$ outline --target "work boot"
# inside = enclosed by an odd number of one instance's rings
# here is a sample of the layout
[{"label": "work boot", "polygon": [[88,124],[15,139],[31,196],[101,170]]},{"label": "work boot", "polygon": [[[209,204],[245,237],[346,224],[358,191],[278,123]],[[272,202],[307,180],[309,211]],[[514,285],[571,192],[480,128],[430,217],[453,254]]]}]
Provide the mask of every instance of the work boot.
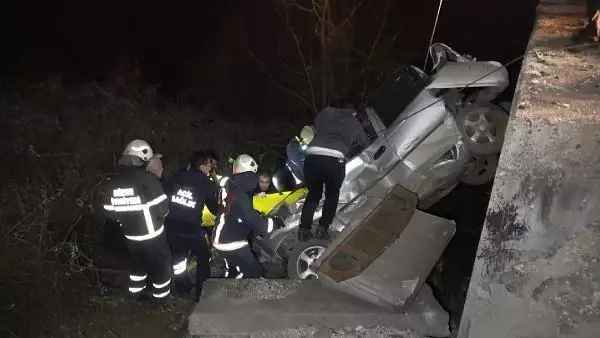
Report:
[{"label": "work boot", "polygon": [[299,241],[304,242],[311,240],[313,237],[312,233],[310,229],[299,229],[298,234],[298,239]]},{"label": "work boot", "polygon": [[154,298],[153,300],[159,307],[162,311],[170,311],[177,307],[179,303],[171,294],[168,295],[162,298]]},{"label": "work boot", "polygon": [[317,239],[329,241],[330,240],[330,236],[328,232],[328,228],[323,226],[319,226],[316,231],[316,237]]},{"label": "work boot", "polygon": [[190,292],[192,289],[192,285],[186,280],[180,280],[182,281],[177,281],[173,284],[175,284],[175,290],[176,295],[181,297],[183,298],[187,297]]}]

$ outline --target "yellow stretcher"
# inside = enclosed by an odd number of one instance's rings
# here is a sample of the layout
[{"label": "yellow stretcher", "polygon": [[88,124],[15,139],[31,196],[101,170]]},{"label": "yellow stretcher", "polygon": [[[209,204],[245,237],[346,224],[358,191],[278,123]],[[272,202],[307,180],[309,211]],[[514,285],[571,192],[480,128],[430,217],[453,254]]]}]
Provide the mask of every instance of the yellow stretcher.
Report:
[{"label": "yellow stretcher", "polygon": [[[255,195],[253,198],[253,207],[262,214],[268,216],[273,212],[284,202],[287,206],[292,205],[305,196],[307,192],[307,188],[302,188],[292,191],[280,192],[263,195]],[[205,207],[202,214],[202,223],[204,227],[214,227],[215,223],[215,216]]]}]

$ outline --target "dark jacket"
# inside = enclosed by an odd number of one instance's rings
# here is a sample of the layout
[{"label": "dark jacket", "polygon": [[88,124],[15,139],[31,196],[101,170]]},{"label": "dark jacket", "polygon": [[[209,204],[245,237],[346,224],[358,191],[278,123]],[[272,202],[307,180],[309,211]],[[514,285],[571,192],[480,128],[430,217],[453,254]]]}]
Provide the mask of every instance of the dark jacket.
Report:
[{"label": "dark jacket", "polygon": [[362,147],[366,146],[369,140],[360,122],[352,116],[353,109],[339,109],[331,107],[327,107],[318,114],[315,121],[315,126],[316,132],[313,139],[308,148],[307,154],[316,154],[333,156],[338,157],[333,153],[323,153],[322,149],[328,149],[340,153],[342,157],[346,157],[352,148],[353,144],[357,143]]},{"label": "dark jacket", "polygon": [[248,246],[248,240],[251,235],[265,235],[273,231],[274,225],[272,219],[263,217],[253,208],[252,201],[252,195],[257,183],[258,178],[256,173],[246,172],[239,174],[233,175],[225,184],[221,189],[219,200],[220,204],[216,227],[213,233],[214,238],[213,243],[214,248],[221,251],[234,251]]},{"label": "dark jacket", "polygon": [[304,181],[304,170],[303,172],[304,160],[305,160],[307,147],[306,146],[302,146],[294,139],[286,146],[286,165],[295,177],[299,179],[300,181]]},{"label": "dark jacket", "polygon": [[102,188],[102,195],[103,207],[108,218],[121,224],[125,237],[130,240],[137,241],[145,241],[159,236],[164,230],[163,223],[165,217],[168,213],[167,197],[164,192],[160,182],[157,177],[150,173],[142,166],[135,166],[135,162],[119,161],[116,175],[112,176]]},{"label": "dark jacket", "polygon": [[205,204],[212,213],[216,214],[218,210],[218,204],[217,199],[218,189],[216,185],[211,181],[209,177],[199,170],[193,169],[180,171],[174,174],[171,178],[167,180],[166,189],[169,199],[169,214],[167,217],[167,223],[174,221],[188,224],[191,226],[200,226],[203,211]]}]

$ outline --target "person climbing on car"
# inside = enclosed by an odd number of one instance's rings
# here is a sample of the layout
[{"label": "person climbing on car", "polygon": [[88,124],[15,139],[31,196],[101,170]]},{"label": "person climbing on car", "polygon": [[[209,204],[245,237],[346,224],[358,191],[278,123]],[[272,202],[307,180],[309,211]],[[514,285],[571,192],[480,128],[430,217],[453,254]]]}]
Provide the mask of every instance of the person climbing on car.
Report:
[{"label": "person climbing on car", "polygon": [[227,271],[226,277],[243,278],[258,278],[262,276],[263,270],[259,261],[251,250],[248,239],[257,235],[266,236],[274,230],[285,226],[280,218],[264,218],[253,207],[252,200],[258,180],[257,170],[258,166],[255,160],[247,154],[242,154],[236,158],[233,164],[233,175],[221,182],[221,188],[219,196],[220,207],[217,216],[217,223],[214,231],[213,246],[218,254],[225,260]]},{"label": "person climbing on car", "polygon": [[356,144],[361,148],[367,145],[368,137],[361,124],[356,118],[355,101],[350,99],[346,99],[341,101],[337,108],[329,106],[321,111],[315,119],[315,134],[306,151],[307,155],[303,166],[305,184],[308,191],[302,210],[298,236],[299,241],[309,241],[313,236],[311,229],[313,224],[314,214],[318,206],[323,193],[323,187],[325,190],[325,199],[323,205],[322,213],[316,233],[316,237],[320,239],[329,240],[328,229],[334,219],[338,204],[340,190],[345,177],[345,165],[348,155]]},{"label": "person climbing on car", "polygon": [[201,225],[202,213],[205,204],[211,213],[216,214],[218,210],[218,204],[217,200],[218,188],[209,176],[213,170],[214,158],[209,151],[197,151],[192,154],[189,169],[177,172],[168,180],[166,185],[169,198],[169,206],[170,212],[165,221],[166,231],[173,258],[173,272],[177,291],[181,294],[186,294],[191,290],[191,285],[187,279],[187,260],[190,250],[196,258],[196,284],[195,301],[198,302],[202,292],[203,284],[210,276],[210,252],[208,236],[205,230]]},{"label": "person climbing on car", "polygon": [[163,299],[169,295],[171,282],[170,263],[171,258],[164,231],[163,221],[168,212],[167,196],[164,192],[159,179],[146,168],[148,162],[153,156],[153,150],[146,141],[135,139],[128,144],[117,164],[117,173],[109,179],[101,189],[101,195],[106,216],[121,225],[132,259],[132,264],[129,277],[129,292],[137,298],[146,287],[148,279],[152,281],[152,296],[157,299]]}]

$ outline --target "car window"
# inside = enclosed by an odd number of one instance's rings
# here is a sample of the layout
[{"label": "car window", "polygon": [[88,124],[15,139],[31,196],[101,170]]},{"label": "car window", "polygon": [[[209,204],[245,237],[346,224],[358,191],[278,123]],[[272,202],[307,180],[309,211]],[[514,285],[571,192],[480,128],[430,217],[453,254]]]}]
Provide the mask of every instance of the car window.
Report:
[{"label": "car window", "polygon": [[373,94],[369,95],[368,105],[374,110],[386,127],[389,127],[417,95],[424,89],[427,84],[428,79],[424,77],[412,68],[408,66],[402,68],[397,72],[377,90]]}]

